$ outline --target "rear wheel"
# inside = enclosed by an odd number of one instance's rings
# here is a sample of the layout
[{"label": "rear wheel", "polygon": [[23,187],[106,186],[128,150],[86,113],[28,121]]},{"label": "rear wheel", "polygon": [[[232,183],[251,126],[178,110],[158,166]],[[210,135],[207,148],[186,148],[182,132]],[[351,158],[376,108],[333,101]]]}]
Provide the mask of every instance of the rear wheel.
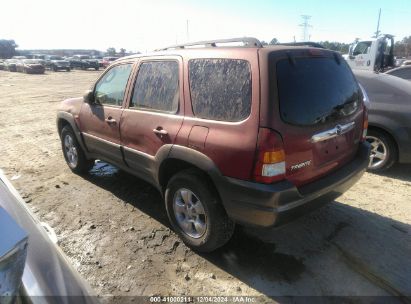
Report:
[{"label": "rear wheel", "polygon": [[381,172],[388,169],[396,162],[397,158],[397,149],[395,144],[389,135],[384,132],[375,130],[369,130],[366,139],[370,143],[371,147],[370,161],[368,169],[370,171],[377,172]]},{"label": "rear wheel", "polygon": [[179,173],[172,177],[167,186],[165,196],[167,213],[170,221],[173,227],[185,244],[195,250],[202,252],[210,252],[225,244],[232,236],[234,229],[234,222],[229,219],[215,191],[208,181],[206,176],[199,172],[194,170],[187,170]]},{"label": "rear wheel", "polygon": [[69,126],[65,126],[62,130],[61,135],[62,148],[65,160],[69,167],[74,173],[79,174],[83,174],[88,172],[92,168],[94,164],[94,160],[90,160],[86,158],[84,152],[79,144],[73,131]]}]

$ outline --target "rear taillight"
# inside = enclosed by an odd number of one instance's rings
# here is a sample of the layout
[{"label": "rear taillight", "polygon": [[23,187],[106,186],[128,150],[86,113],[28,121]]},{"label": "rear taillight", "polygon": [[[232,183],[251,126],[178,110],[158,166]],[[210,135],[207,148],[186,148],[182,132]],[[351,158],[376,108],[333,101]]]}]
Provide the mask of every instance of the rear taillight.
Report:
[{"label": "rear taillight", "polygon": [[363,128],[361,140],[363,143],[366,139],[368,128],[368,111],[366,107],[364,107],[364,108],[363,112],[364,110],[363,118],[364,116],[363,123]]},{"label": "rear taillight", "polygon": [[370,102],[367,94],[364,88],[361,84],[359,84],[361,91],[363,99],[363,129],[361,139],[362,142],[366,140],[366,138],[368,127],[368,107],[370,106]]},{"label": "rear taillight", "polygon": [[283,142],[281,136],[276,132],[267,128],[260,128],[258,135],[256,157],[255,161],[253,179],[257,182],[269,184],[284,179],[286,170],[285,159],[285,155],[283,147]]}]

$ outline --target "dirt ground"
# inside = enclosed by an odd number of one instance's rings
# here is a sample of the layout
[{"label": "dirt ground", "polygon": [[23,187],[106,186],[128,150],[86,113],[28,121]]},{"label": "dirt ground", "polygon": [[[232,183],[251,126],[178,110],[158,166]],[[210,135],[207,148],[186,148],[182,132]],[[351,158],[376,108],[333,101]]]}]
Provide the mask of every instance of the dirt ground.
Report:
[{"label": "dirt ground", "polygon": [[[56,110],[59,102],[67,97],[81,96],[100,73],[92,71],[48,72],[44,75],[30,75],[0,71],[0,166],[28,204],[41,220],[53,227],[58,237],[58,243],[74,266],[100,296],[153,295],[261,296],[269,301],[283,302],[283,296],[371,296],[394,295],[411,296],[411,165],[399,165],[383,175],[367,173],[353,188],[329,205],[279,229],[265,230],[238,228],[232,240],[217,252],[199,255],[184,246],[170,229],[161,197],[152,186],[99,161],[88,176],[81,177],[71,173],[64,161],[55,124]],[[355,298],[357,302],[365,298]]]}]

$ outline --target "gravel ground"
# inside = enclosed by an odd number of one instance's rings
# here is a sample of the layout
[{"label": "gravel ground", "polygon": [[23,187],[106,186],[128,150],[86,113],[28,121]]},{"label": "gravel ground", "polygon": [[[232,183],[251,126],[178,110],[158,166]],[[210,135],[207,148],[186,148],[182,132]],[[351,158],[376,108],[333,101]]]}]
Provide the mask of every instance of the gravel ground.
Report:
[{"label": "gravel ground", "polygon": [[64,161],[55,124],[56,111],[59,101],[69,97],[80,96],[101,73],[92,71],[48,72],[44,75],[30,75],[0,71],[0,166],[31,208],[41,220],[52,226],[57,234],[60,246],[74,266],[91,285],[99,296],[156,295],[261,296],[266,299],[282,302],[281,296],[296,296],[301,295],[354,296],[411,295],[411,165],[398,165],[384,175],[366,174],[352,189],[326,207],[278,229],[268,230],[238,228],[233,238],[226,246],[211,254],[197,254],[183,245],[170,228],[160,194],[150,185],[103,162],[98,162],[88,176],[82,177],[72,174]]}]

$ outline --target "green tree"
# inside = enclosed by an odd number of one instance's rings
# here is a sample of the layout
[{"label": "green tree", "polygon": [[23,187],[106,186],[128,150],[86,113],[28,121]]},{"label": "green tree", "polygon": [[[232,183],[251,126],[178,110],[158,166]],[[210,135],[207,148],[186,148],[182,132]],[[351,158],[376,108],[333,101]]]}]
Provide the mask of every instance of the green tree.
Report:
[{"label": "green tree", "polygon": [[277,38],[273,38],[270,42],[269,44],[272,45],[279,44],[280,43]]},{"label": "green tree", "polygon": [[126,52],[126,49],[125,48],[121,48],[120,50],[120,54],[121,56],[125,56]]},{"label": "green tree", "polygon": [[15,42],[14,40],[10,40],[0,39],[0,58],[6,58],[4,59],[10,58],[15,55],[16,55],[16,50],[15,50],[18,46]]},{"label": "green tree", "polygon": [[395,42],[394,49],[394,55],[398,57],[403,57],[407,58],[411,56],[411,36],[407,36],[409,37],[405,37],[400,41]]},{"label": "green tree", "polygon": [[113,47],[109,47],[106,51],[107,55],[110,56],[115,56],[116,54],[116,49]]},{"label": "green tree", "polygon": [[349,44],[338,42],[320,41],[322,42],[318,42],[322,45],[327,49],[328,49],[340,52],[344,54],[344,53],[348,53],[349,45]]}]

